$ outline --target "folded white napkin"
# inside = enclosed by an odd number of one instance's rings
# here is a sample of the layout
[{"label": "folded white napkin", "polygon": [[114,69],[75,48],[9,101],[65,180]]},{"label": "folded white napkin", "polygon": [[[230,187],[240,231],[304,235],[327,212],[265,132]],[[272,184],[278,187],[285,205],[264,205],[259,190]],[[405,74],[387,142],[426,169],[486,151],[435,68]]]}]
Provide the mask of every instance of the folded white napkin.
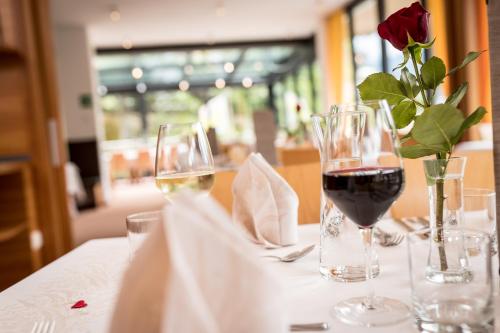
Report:
[{"label": "folded white napkin", "polygon": [[288,183],[266,161],[260,154],[252,153],[241,167],[233,182],[232,188],[233,196],[233,220],[243,226],[248,232],[252,240],[267,247],[275,247],[295,244],[298,240],[298,209],[299,201],[297,195]]},{"label": "folded white napkin", "polygon": [[164,222],[158,226],[140,248],[124,277],[115,310],[110,332],[161,332],[165,333],[216,332],[286,332],[287,328],[283,312],[282,291],[277,278],[257,255],[255,245],[248,241],[231,221],[226,212],[210,197],[193,196],[192,193],[181,193],[173,204],[164,208]]}]

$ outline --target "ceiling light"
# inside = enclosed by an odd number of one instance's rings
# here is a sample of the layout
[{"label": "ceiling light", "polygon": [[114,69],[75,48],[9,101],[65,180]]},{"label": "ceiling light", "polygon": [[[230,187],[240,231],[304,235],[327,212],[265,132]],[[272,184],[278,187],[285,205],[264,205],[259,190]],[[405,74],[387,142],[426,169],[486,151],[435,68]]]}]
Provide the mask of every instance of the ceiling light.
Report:
[{"label": "ceiling light", "polygon": [[201,50],[196,50],[192,51],[190,55],[191,55],[191,61],[196,64],[197,64],[201,63],[205,61],[205,55],[203,51]]},{"label": "ceiling light", "polygon": [[122,47],[125,49],[131,49],[133,46],[133,44],[131,40],[129,39],[124,39],[122,42]]},{"label": "ceiling light", "polygon": [[143,74],[143,70],[142,69],[138,67],[134,67],[131,72],[132,77],[137,80],[141,78],[142,78]]},{"label": "ceiling light", "polygon": [[136,87],[137,92],[141,94],[145,93],[147,90],[147,85],[145,83],[141,82],[137,84]]},{"label": "ceiling light", "polygon": [[245,77],[244,79],[243,77],[242,83],[243,87],[248,88],[252,87],[253,83],[252,79],[249,77]]},{"label": "ceiling light", "polygon": [[106,95],[108,91],[107,87],[103,85],[99,85],[97,89],[98,94],[101,96],[102,96]]},{"label": "ceiling light", "polygon": [[111,21],[116,22],[120,20],[121,18],[121,14],[118,8],[119,7],[113,6],[110,11],[109,16],[111,20]]},{"label": "ceiling light", "polygon": [[230,62],[226,62],[224,65],[224,71],[227,73],[232,73],[234,70],[234,64]]},{"label": "ceiling light", "polygon": [[194,69],[192,65],[188,64],[189,65],[185,65],[183,70],[186,75],[192,75],[194,71]]},{"label": "ceiling light", "polygon": [[221,89],[225,87],[226,83],[224,79],[220,78],[216,80],[215,83],[216,88]]},{"label": "ceiling light", "polygon": [[186,91],[188,90],[190,86],[189,82],[185,80],[182,80],[180,81],[178,86],[181,91]]},{"label": "ceiling light", "polygon": [[263,70],[263,63],[260,61],[256,62],[254,64],[254,69],[259,72]]}]

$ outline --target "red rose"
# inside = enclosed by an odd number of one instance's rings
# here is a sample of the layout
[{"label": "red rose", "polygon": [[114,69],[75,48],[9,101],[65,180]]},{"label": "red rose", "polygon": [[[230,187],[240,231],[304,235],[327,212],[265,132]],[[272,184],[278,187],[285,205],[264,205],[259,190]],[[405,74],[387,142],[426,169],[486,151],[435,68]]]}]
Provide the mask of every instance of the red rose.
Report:
[{"label": "red rose", "polygon": [[415,42],[424,43],[427,41],[428,35],[428,23],[430,14],[421,6],[419,2],[415,2],[409,7],[403,8],[389,16],[385,21],[378,25],[378,32],[381,38],[389,41],[397,49],[402,50],[408,46],[408,33]]}]

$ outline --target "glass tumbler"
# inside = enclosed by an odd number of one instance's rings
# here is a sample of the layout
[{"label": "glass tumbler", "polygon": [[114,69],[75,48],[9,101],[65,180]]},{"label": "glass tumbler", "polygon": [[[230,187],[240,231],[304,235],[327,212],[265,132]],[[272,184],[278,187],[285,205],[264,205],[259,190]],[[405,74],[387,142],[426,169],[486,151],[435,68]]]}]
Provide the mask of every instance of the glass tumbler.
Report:
[{"label": "glass tumbler", "polygon": [[464,227],[472,229],[477,229],[489,234],[491,238],[492,253],[493,257],[492,259],[494,290],[494,294],[497,295],[499,290],[500,282],[499,273],[499,263],[497,255],[498,251],[496,219],[496,193],[492,190],[484,188],[464,188]]},{"label": "glass tumbler", "polygon": [[469,273],[470,279],[458,280],[454,283],[438,282],[429,278],[429,270],[433,269],[429,266],[429,258],[439,244],[430,235],[436,235],[438,231],[427,228],[415,232],[409,233],[407,238],[413,311],[416,325],[420,331],[431,332],[493,332],[494,313],[492,291],[491,240],[489,234],[476,230],[457,228],[443,230],[445,251],[448,255],[452,256],[457,253],[466,253],[462,259],[464,266]]},{"label": "glass tumbler", "polygon": [[129,241],[130,249],[130,258],[132,259],[137,251],[139,249],[149,233],[157,224],[161,222],[161,211],[150,211],[148,212],[143,212],[130,215],[126,217],[127,236]]}]

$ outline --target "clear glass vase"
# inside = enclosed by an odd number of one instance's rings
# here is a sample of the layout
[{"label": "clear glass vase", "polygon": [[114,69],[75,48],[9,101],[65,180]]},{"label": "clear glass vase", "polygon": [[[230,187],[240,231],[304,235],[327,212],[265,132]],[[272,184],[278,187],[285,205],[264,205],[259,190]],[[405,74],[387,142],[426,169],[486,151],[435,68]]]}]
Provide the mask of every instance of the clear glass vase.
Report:
[{"label": "clear glass vase", "polygon": [[446,244],[443,237],[443,232],[447,230],[463,228],[463,180],[466,161],[466,157],[454,157],[447,160],[443,159],[424,160],[424,168],[428,187],[429,211],[430,226],[434,232],[427,236],[431,238],[431,251],[428,259],[429,263],[428,268],[428,278],[434,282],[453,283],[463,282],[471,278],[465,248],[457,247],[455,242],[454,248],[447,248]]}]

